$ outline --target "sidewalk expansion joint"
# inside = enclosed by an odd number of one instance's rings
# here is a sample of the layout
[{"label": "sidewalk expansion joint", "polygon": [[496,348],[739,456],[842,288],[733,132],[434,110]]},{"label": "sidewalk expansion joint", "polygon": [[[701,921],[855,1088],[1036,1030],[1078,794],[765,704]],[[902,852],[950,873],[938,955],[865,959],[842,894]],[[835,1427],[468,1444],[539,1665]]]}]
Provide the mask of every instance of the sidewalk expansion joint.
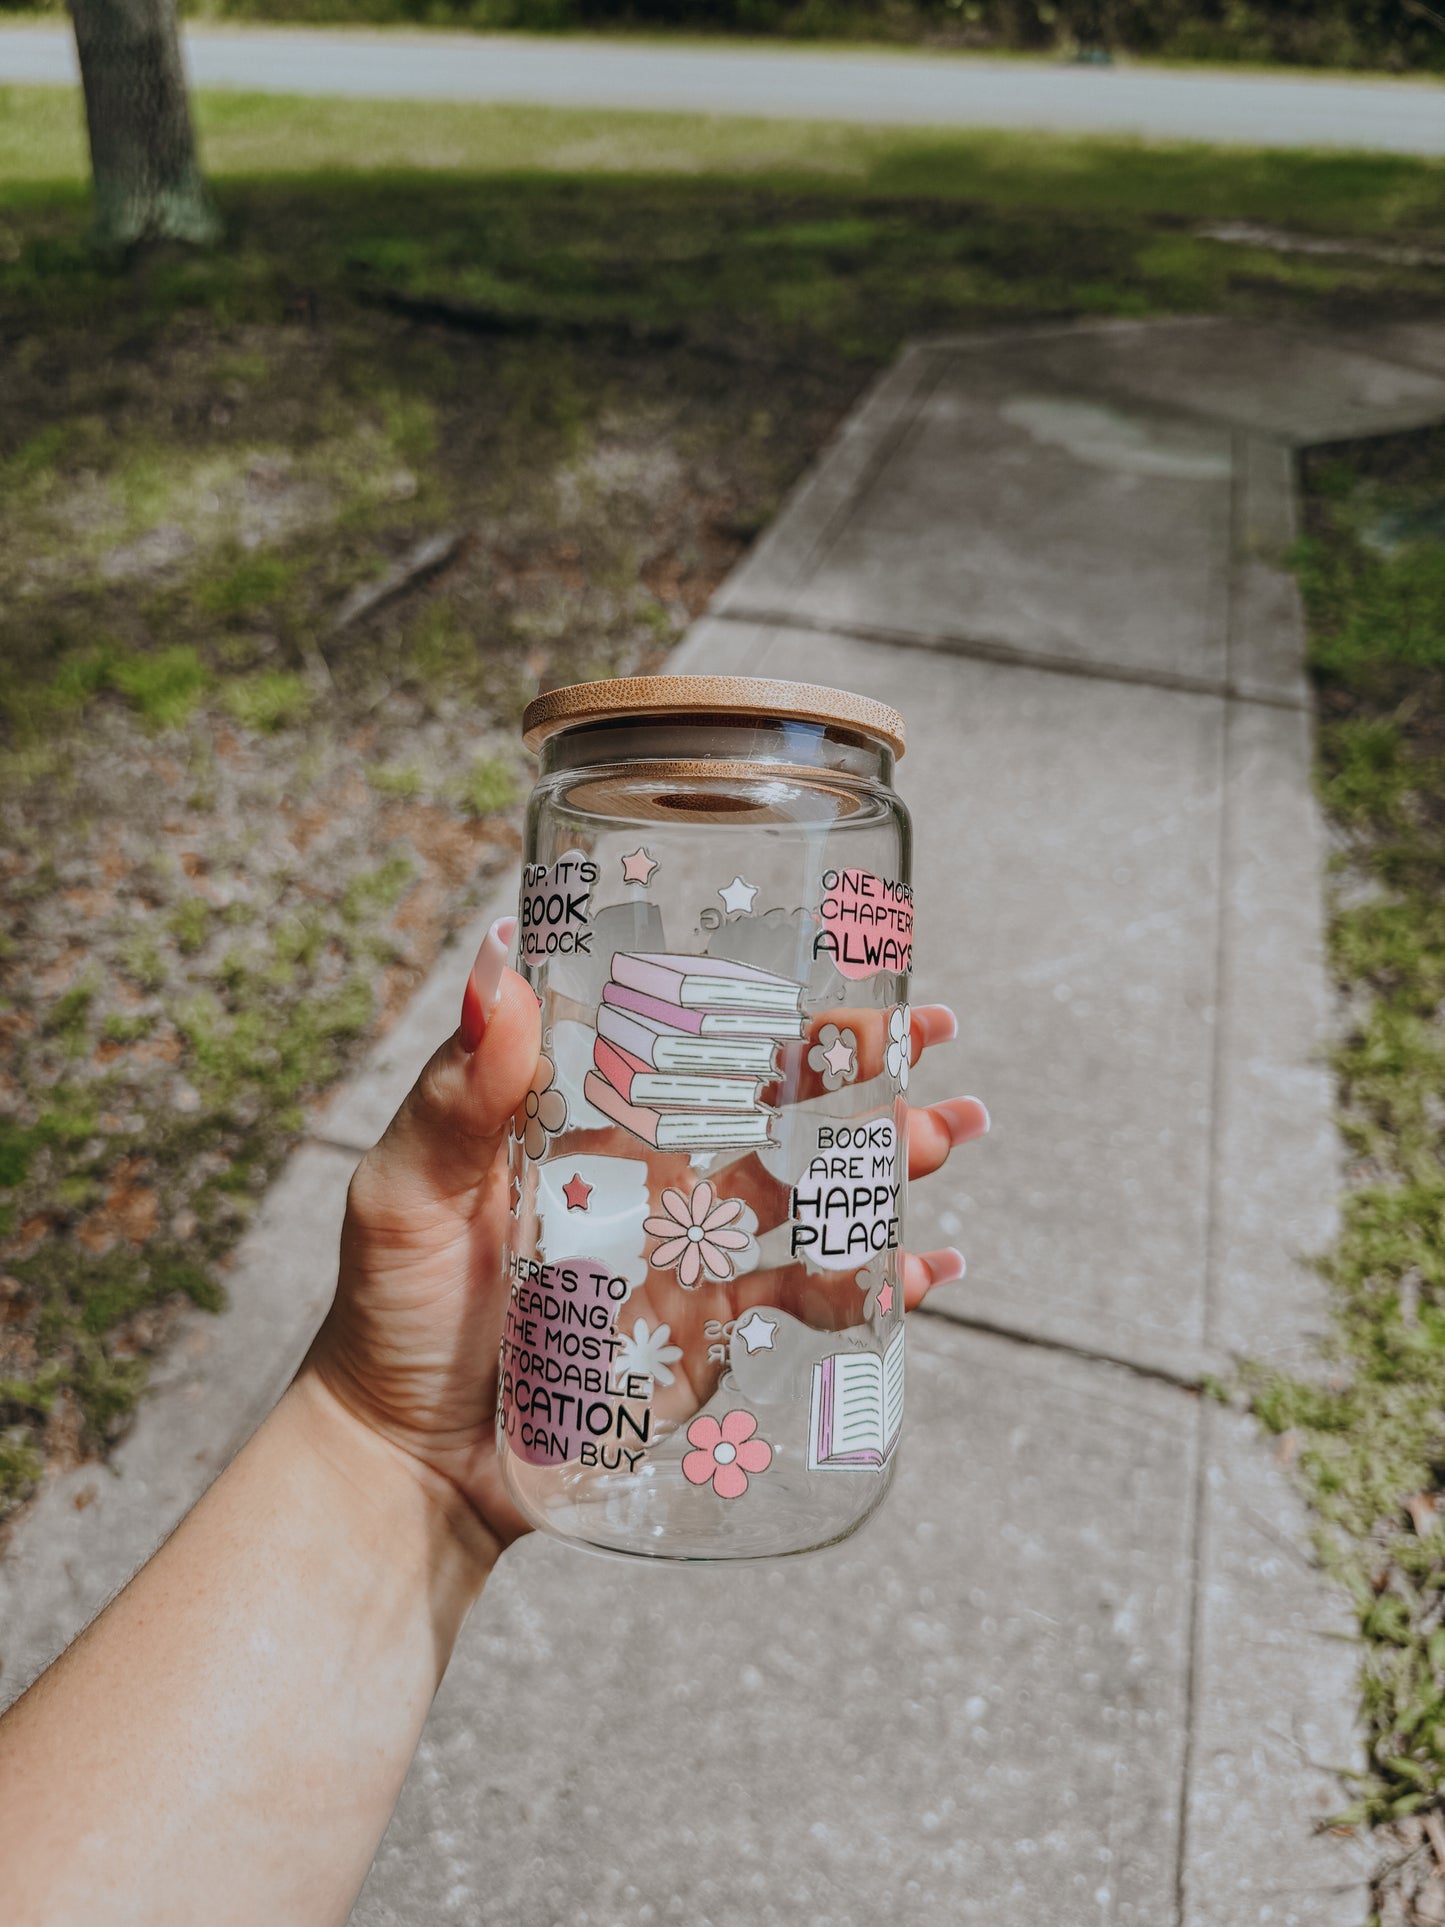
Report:
[{"label": "sidewalk expansion joint", "polygon": [[1077,1359],[1086,1363],[1110,1366],[1150,1382],[1162,1384],[1197,1398],[1203,1389],[1202,1375],[1194,1375],[1162,1365],[1149,1363],[1104,1350],[1089,1347],[1023,1329],[973,1314],[955,1312],[943,1307],[924,1304],[909,1312],[910,1319],[928,1318],[1026,1347]]},{"label": "sidewalk expansion joint", "polygon": [[[1207,1201],[1204,1262],[1203,1329],[1207,1345],[1216,1326],[1219,1285],[1221,1228],[1224,1220],[1223,1175],[1227,1051],[1232,1011],[1233,911],[1230,888],[1238,869],[1235,842],[1235,794],[1231,779],[1238,725],[1225,710],[1220,738],[1218,779],[1221,802],[1217,826],[1216,867],[1218,879],[1213,969],[1216,1021],[1213,1028],[1208,1078]],[[1188,1875],[1193,1844],[1190,1794],[1196,1777],[1205,1608],[1203,1580],[1208,1550],[1207,1454],[1208,1416],[1202,1406],[1197,1417],[1190,1536],[1192,1582],[1186,1647],[1184,1740],[1177,1808],[1177,1856],[1175,1866],[1175,1898],[1178,1921],[1188,1917]],[[1231,449],[1230,524],[1232,553],[1243,554],[1247,467],[1242,434],[1233,435]],[[1239,602],[1231,595],[1226,636],[1226,676],[1232,672],[1239,640]]]},{"label": "sidewalk expansion joint", "polygon": [[1303,688],[1298,695],[1248,690],[1226,678],[1213,678],[1085,660],[1029,650],[1016,645],[943,633],[900,631],[878,626],[842,622],[786,612],[732,607],[707,613],[705,620],[751,627],[790,629],[848,640],[980,660],[1047,673],[1140,686],[1267,708],[1304,712],[1311,707]]}]

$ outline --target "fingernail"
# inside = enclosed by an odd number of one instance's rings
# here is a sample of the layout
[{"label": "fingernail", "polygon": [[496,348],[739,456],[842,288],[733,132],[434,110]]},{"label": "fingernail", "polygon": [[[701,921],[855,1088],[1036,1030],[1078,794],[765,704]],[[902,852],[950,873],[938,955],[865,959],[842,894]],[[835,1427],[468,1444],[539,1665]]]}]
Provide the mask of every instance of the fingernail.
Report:
[{"label": "fingernail", "polygon": [[957,1146],[987,1134],[991,1127],[991,1120],[987,1109],[978,1098],[967,1097],[946,1102],[935,1109],[943,1114],[951,1145]]},{"label": "fingernail", "polygon": [[933,1284],[938,1285],[959,1280],[966,1275],[967,1267],[964,1255],[956,1248],[949,1247],[928,1255],[928,1263]]},{"label": "fingernail", "polygon": [[482,941],[464,990],[459,1035],[464,1050],[470,1053],[476,1050],[497,1004],[506,956],[518,920],[512,915],[495,920]]},{"label": "fingernail", "polygon": [[948,1005],[937,1005],[933,1007],[947,1017],[951,1027],[946,1041],[956,1040],[959,1032],[959,1025],[956,1013]]}]

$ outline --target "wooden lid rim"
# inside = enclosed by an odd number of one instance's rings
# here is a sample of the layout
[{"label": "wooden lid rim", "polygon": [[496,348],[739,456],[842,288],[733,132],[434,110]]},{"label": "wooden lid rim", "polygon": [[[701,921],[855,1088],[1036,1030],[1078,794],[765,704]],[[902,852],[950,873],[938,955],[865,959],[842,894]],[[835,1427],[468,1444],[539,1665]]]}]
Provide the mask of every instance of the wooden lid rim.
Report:
[{"label": "wooden lid rim", "polygon": [[905,749],[905,719],[889,705],[846,691],[818,685],[747,677],[662,675],[613,679],[572,685],[541,694],[528,704],[523,716],[523,740],[535,752],[545,740],[561,731],[593,722],[639,717],[734,712],[740,716],[798,720],[850,728],[877,741],[901,758]]}]

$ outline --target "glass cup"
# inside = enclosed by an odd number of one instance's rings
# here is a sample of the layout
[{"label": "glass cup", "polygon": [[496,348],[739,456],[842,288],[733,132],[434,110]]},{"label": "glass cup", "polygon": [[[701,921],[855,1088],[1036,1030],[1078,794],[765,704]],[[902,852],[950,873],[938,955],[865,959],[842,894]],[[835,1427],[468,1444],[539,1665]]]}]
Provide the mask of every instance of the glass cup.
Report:
[{"label": "glass cup", "polygon": [[890,784],[904,724],[887,706],[830,688],[736,678],[655,677],[580,685],[541,696],[527,709],[523,733],[542,763],[528,818],[516,961],[541,1003],[543,1058],[514,1124],[498,1439],[509,1491],[534,1525],[589,1549],[665,1559],[750,1559],[818,1548],[849,1536],[883,1501],[894,1474],[905,1396],[902,1285],[912,912],[909,817]]}]

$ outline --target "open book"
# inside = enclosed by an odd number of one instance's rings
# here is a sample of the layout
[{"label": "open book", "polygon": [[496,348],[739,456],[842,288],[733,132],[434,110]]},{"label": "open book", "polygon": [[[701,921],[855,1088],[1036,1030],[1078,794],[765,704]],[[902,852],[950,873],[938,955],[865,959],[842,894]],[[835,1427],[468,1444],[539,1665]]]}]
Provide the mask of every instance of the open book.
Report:
[{"label": "open book", "polygon": [[832,1354],[813,1367],[808,1469],[882,1469],[893,1453],[899,1436],[904,1405],[904,1329],[901,1323],[882,1357],[870,1350]]}]

